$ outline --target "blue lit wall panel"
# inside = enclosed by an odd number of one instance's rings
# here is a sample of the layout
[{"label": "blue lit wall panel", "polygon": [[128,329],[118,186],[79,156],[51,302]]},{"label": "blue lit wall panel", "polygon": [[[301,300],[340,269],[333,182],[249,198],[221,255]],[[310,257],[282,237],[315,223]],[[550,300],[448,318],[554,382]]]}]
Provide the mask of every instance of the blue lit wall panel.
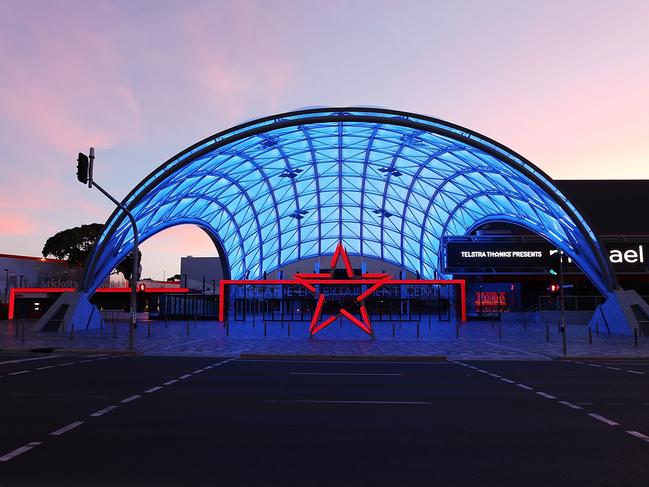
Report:
[{"label": "blue lit wall panel", "polygon": [[[602,291],[615,287],[615,280],[594,234],[576,210],[537,167],[500,145],[466,129],[422,116],[382,110],[353,108],[296,112],[254,121],[208,138],[162,165],[136,187],[125,200],[138,222],[139,233],[145,239],[172,225],[190,222],[200,224],[225,250],[232,278],[256,278],[294,260],[332,253],[338,240],[343,240],[350,253],[387,260],[428,278],[441,274],[440,243],[445,235],[463,235],[480,222],[502,220],[517,223],[538,232],[570,255]],[[132,248],[131,229],[123,214],[117,210],[110,218],[85,274],[84,289],[92,291]]]}]

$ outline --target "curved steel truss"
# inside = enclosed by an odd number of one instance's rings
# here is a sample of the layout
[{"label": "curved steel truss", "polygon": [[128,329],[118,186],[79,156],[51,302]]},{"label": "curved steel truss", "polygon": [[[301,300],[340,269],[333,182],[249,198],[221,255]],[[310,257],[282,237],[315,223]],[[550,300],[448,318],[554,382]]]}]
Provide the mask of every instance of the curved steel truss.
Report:
[{"label": "curved steel truss", "polygon": [[[187,223],[199,224],[221,246],[227,257],[232,278],[256,278],[287,263],[304,258],[333,253],[337,243],[343,241],[349,253],[382,259],[419,273],[424,279],[440,275],[440,242],[444,235],[463,235],[478,222],[509,221],[527,227],[552,242],[573,258],[603,292],[616,288],[615,277],[601,251],[597,238],[577,211],[539,169],[507,148],[464,128],[418,115],[377,109],[347,108],[304,110],[253,121],[201,141],[159,167],[133,190],[124,202],[136,217],[142,241],[171,226]],[[122,211],[116,211],[109,220],[87,268],[83,288],[91,293],[132,247],[132,230]]]}]

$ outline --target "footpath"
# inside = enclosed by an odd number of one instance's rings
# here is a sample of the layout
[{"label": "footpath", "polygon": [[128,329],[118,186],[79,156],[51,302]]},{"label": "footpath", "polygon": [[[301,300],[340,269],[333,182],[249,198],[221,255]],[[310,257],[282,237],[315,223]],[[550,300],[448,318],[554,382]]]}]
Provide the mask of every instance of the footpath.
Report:
[{"label": "footpath", "polygon": [[566,336],[566,352],[564,356],[562,336],[555,325],[530,325],[527,329],[520,323],[469,322],[460,326],[453,322],[413,323],[374,323],[375,340],[366,335],[349,323],[334,323],[313,338],[308,337],[308,324],[303,322],[232,323],[226,328],[222,323],[202,321],[161,321],[139,322],[135,335],[133,351],[128,349],[128,324],[123,322],[108,324],[99,330],[51,333],[33,331],[34,322],[0,321],[0,351],[75,352],[135,353],[146,355],[221,356],[257,356],[342,357],[424,359],[428,358],[514,360],[547,360],[567,358],[649,358],[649,338],[639,337],[637,347],[633,336],[615,336],[591,330],[592,344],[589,338],[588,327],[568,324]]}]

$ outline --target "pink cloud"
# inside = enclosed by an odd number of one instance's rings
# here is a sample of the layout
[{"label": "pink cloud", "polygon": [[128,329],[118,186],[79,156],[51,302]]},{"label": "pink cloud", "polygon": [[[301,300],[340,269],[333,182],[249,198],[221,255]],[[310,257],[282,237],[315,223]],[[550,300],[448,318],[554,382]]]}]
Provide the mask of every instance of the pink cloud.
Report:
[{"label": "pink cloud", "polygon": [[12,214],[0,211],[0,232],[6,236],[24,236],[33,233],[36,227],[30,219],[18,214]]}]

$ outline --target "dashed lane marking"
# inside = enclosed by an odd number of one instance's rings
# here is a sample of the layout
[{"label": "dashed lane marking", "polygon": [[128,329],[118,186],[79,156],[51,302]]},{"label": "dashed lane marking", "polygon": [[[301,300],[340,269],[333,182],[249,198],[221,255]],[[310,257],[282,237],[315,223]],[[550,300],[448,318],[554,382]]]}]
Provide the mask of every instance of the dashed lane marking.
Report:
[{"label": "dashed lane marking", "polygon": [[508,383],[513,384],[515,383],[515,381],[502,377],[501,380]]},{"label": "dashed lane marking", "polygon": [[173,379],[171,380],[170,380],[164,383],[164,385],[171,385],[179,381],[177,379]]},{"label": "dashed lane marking", "polygon": [[606,368],[610,369],[611,370],[622,371],[623,369],[617,367],[607,366]]},{"label": "dashed lane marking", "polygon": [[558,403],[571,408],[573,409],[580,410],[584,409],[582,407],[575,404],[571,403],[567,401],[557,401],[560,402]]},{"label": "dashed lane marking", "polygon": [[87,363],[92,362],[92,360],[86,359],[84,360],[80,360],[79,363]]},{"label": "dashed lane marking", "polygon": [[533,390],[533,388],[524,384],[518,383],[517,382],[516,386],[527,390]]},{"label": "dashed lane marking", "polygon": [[419,401],[379,401],[357,400],[292,400],[266,400],[263,402],[272,403],[295,403],[318,404],[355,404],[368,405],[372,404],[381,405],[431,405],[433,402]]},{"label": "dashed lane marking", "polygon": [[52,368],[54,368],[54,365],[49,365],[47,366],[39,367],[35,370],[44,370]]},{"label": "dashed lane marking", "polygon": [[0,457],[0,462],[6,462],[21,454],[26,452],[43,443],[41,442],[31,442],[26,445],[18,448]]},{"label": "dashed lane marking", "polygon": [[146,393],[152,393],[162,389],[162,386],[156,386],[154,387],[153,387],[144,391]]},{"label": "dashed lane marking", "polygon": [[18,375],[28,373],[31,371],[29,370],[21,370],[23,371],[18,371],[9,373],[8,375]]},{"label": "dashed lane marking", "polygon": [[586,365],[597,368],[601,368],[604,366],[600,365],[590,363]]},{"label": "dashed lane marking", "polygon": [[59,436],[85,423],[83,422],[85,421],[77,421],[72,423],[71,423],[57,430],[50,433],[50,436]]},{"label": "dashed lane marking", "polygon": [[556,399],[556,397],[552,395],[545,393],[546,392],[537,391],[536,394],[537,394],[548,399]]},{"label": "dashed lane marking", "polygon": [[602,422],[610,426],[617,426],[620,424],[603,416],[593,413],[588,413],[589,416]]},{"label": "dashed lane marking", "polygon": [[190,375],[192,374],[187,374],[180,376],[179,379],[182,380],[186,379],[192,376]]},{"label": "dashed lane marking", "polygon": [[201,373],[205,371],[204,369],[199,369],[194,371],[193,370],[192,374],[196,374]]},{"label": "dashed lane marking", "polygon": [[23,359],[17,359],[4,361],[0,362],[0,365],[26,362],[42,360],[47,360],[62,357],[58,355],[50,355],[52,356],[42,357],[38,357]]},{"label": "dashed lane marking", "polygon": [[372,376],[385,377],[402,376],[406,374],[368,374],[348,372],[289,372],[289,375],[321,375],[344,376]]},{"label": "dashed lane marking", "polygon": [[58,364],[59,367],[67,366],[75,364],[73,362],[70,362],[66,363]]},{"label": "dashed lane marking", "polygon": [[636,431],[627,431],[625,432],[637,438],[644,440],[645,442],[649,442],[649,436],[648,436]]},{"label": "dashed lane marking", "polygon": [[636,374],[643,375],[646,373],[642,372],[633,370],[626,370],[626,372]]},{"label": "dashed lane marking", "polygon": [[90,416],[95,417],[99,417],[115,409],[117,409],[118,406],[117,406],[112,405],[95,412],[90,415]]},{"label": "dashed lane marking", "polygon": [[128,403],[137,399],[141,398],[142,396],[138,394],[131,396],[120,401],[120,403]]}]

